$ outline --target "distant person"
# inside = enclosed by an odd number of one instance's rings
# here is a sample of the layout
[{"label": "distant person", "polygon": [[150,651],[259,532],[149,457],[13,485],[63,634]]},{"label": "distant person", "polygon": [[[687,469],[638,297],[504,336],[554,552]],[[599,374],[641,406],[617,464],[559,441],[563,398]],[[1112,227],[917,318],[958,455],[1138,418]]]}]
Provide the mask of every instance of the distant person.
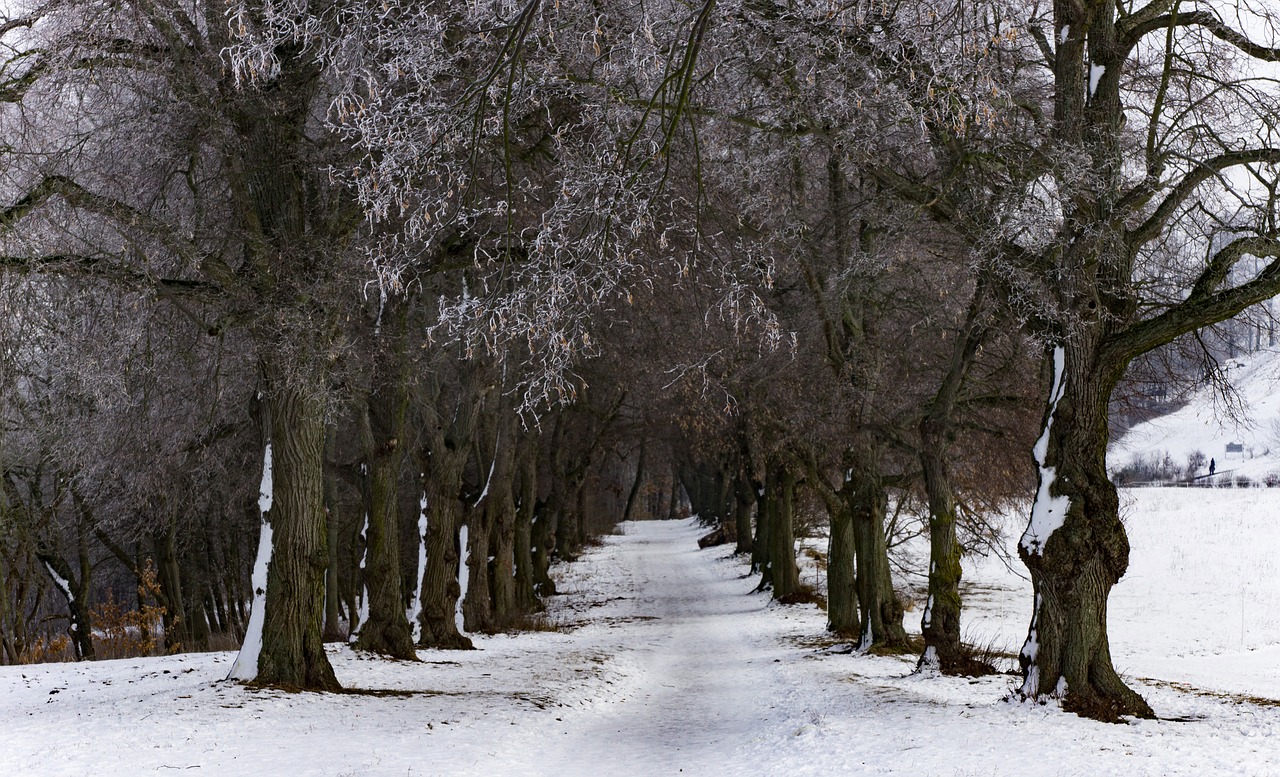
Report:
[{"label": "distant person", "polygon": [[1216,463],[1215,459],[1211,458],[1209,465],[1209,475],[1212,476],[1215,474],[1216,468]]}]

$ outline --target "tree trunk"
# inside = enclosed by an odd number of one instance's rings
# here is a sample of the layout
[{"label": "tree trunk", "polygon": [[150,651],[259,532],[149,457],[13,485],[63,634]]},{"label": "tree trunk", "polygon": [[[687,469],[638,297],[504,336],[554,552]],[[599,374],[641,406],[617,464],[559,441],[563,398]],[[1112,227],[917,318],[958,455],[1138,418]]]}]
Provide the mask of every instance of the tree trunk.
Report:
[{"label": "tree trunk", "polygon": [[798,569],[795,556],[794,519],[794,500],[796,476],[788,467],[778,465],[770,475],[771,487],[777,489],[776,504],[769,530],[770,543],[768,580],[774,599],[784,600],[796,593],[800,586]]},{"label": "tree trunk", "polygon": [[424,414],[423,430],[427,443],[421,450],[420,466],[424,476],[423,488],[427,504],[427,528],[425,538],[427,561],[422,578],[419,646],[443,649],[474,649],[471,640],[459,632],[456,615],[461,589],[459,581],[461,553],[459,532],[462,504],[460,495],[463,472],[468,458],[478,397],[462,397],[455,403],[446,403],[438,396],[430,399],[422,409]]},{"label": "tree trunk", "polygon": [[491,532],[491,553],[482,557],[489,567],[489,588],[492,599],[494,625],[506,626],[517,613],[515,579],[516,505],[514,495],[514,481],[517,447],[517,416],[506,407],[501,407],[499,423],[500,433],[497,444],[487,500],[483,507],[487,515],[486,522]]},{"label": "tree trunk", "polygon": [[327,564],[326,519],[323,507],[323,474],[324,416],[317,386],[313,395],[281,379],[271,380],[268,401],[271,425],[273,504],[269,513],[273,536],[273,550],[268,571],[265,614],[256,683],[323,691],[341,690],[323,647],[324,576]]},{"label": "tree trunk", "polygon": [[755,496],[749,476],[742,472],[736,479],[734,485],[734,517],[736,533],[736,554],[748,554],[752,552],[752,509],[755,503]]},{"label": "tree trunk", "polygon": [[36,555],[67,604],[69,615],[68,635],[72,644],[76,660],[94,660],[96,656],[92,636],[92,617],[89,605],[89,582],[83,574],[78,579],[64,558],[51,546],[42,541],[37,545]]},{"label": "tree trunk", "polygon": [[961,646],[960,621],[962,605],[959,590],[961,575],[961,549],[957,539],[955,505],[946,459],[945,433],[935,424],[925,423],[921,425],[920,458],[929,508],[930,566],[927,601],[921,621],[925,647],[919,666],[935,666],[946,674],[987,673],[973,661],[965,658]]},{"label": "tree trunk", "polygon": [[437,471],[427,471],[428,514],[426,540],[427,565],[423,575],[420,646],[444,649],[474,649],[471,640],[458,631],[456,620],[457,602],[462,593],[459,582],[460,564],[458,483],[447,473]]},{"label": "tree trunk", "polygon": [[492,533],[488,515],[481,504],[466,510],[467,540],[468,548],[466,570],[468,584],[463,600],[462,609],[465,629],[469,632],[492,632],[494,627],[493,616],[493,603],[489,581],[489,552]]},{"label": "tree trunk", "polygon": [[769,566],[769,558],[771,549],[770,538],[771,525],[775,518],[776,503],[772,491],[775,485],[767,472],[765,484],[757,488],[756,495],[757,506],[755,531],[752,545],[751,574],[762,574],[762,585]]},{"label": "tree trunk", "polygon": [[192,625],[184,607],[184,597],[181,571],[176,554],[176,522],[172,521],[164,531],[152,534],[152,543],[156,558],[156,580],[161,591],[160,603],[165,609],[163,620],[165,634],[164,641],[166,652],[176,652],[185,644],[188,649],[196,649],[192,643]]},{"label": "tree trunk", "polygon": [[681,485],[678,465],[673,458],[670,482],[671,486],[668,503],[668,513],[666,517],[673,520],[679,518],[681,514]]},{"label": "tree trunk", "polygon": [[[399,500],[399,489],[405,421],[408,406],[407,375],[403,369],[398,369],[378,380],[367,400],[362,433],[369,476],[365,578],[368,600],[368,620],[361,626],[355,647],[404,660],[416,660],[411,627],[407,619],[402,591]],[[390,314],[403,322],[404,311]]]},{"label": "tree trunk", "polygon": [[628,496],[623,513],[623,521],[629,521],[634,520],[634,512],[637,502],[637,498],[646,473],[645,468],[646,447],[641,443],[635,474],[632,485],[629,491]]},{"label": "tree trunk", "polygon": [[856,582],[856,559],[852,513],[848,503],[837,496],[828,502],[830,528],[827,571],[828,630],[834,633],[855,638],[861,635],[861,623]]},{"label": "tree trunk", "polygon": [[531,548],[533,563],[533,583],[536,594],[543,598],[557,594],[556,585],[548,573],[556,541],[555,518],[548,502],[535,502],[532,519]]},{"label": "tree trunk", "polygon": [[861,649],[875,648],[897,650],[909,645],[903,623],[903,609],[894,592],[887,551],[884,525],[887,506],[887,495],[872,455],[860,458],[851,466],[849,479],[845,482],[845,494],[849,504],[856,557],[856,584],[862,624]]},{"label": "tree trunk", "polygon": [[534,523],[537,498],[537,448],[533,441],[526,438],[522,448],[519,464],[519,503],[517,507],[514,543],[515,577],[515,605],[519,613],[530,613],[540,609],[535,587],[534,542]]},{"label": "tree trunk", "polygon": [[980,675],[995,672],[990,665],[965,656],[961,644],[960,624],[962,604],[959,588],[962,574],[961,550],[956,533],[956,507],[949,466],[949,443],[953,434],[953,418],[963,385],[989,328],[989,317],[985,311],[989,279],[985,272],[978,277],[963,323],[954,340],[948,369],[919,427],[920,447],[919,454],[929,509],[930,565],[928,598],[922,620],[922,634],[926,645],[918,666],[935,666],[946,674]]},{"label": "tree trunk", "polygon": [[341,616],[341,587],[339,577],[339,549],[340,527],[337,477],[331,466],[335,462],[336,446],[336,432],[331,426],[326,432],[326,463],[324,493],[328,563],[326,574],[325,616],[323,638],[325,642],[345,642],[348,635],[344,629]]},{"label": "tree trunk", "polygon": [[1031,572],[1036,603],[1026,643],[1020,655],[1024,681],[1020,691],[1026,697],[1065,696],[1063,707],[1094,718],[1114,720],[1123,715],[1155,717],[1148,704],[1119,678],[1112,663],[1106,629],[1107,600],[1111,590],[1128,568],[1129,544],[1120,518],[1117,492],[1105,473],[1109,397],[1124,365],[1100,364],[1095,341],[1081,336],[1055,351],[1053,384],[1043,434],[1035,449],[1040,481],[1029,524],[1019,545],[1020,556]]}]

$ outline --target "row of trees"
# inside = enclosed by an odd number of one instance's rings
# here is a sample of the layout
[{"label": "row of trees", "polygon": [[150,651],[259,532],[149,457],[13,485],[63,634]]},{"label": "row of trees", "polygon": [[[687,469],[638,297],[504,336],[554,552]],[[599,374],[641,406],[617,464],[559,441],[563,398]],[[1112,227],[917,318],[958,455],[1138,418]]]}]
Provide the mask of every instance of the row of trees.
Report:
[{"label": "row of trees", "polygon": [[[1025,696],[1065,696],[1069,707],[1097,717],[1153,714],[1113,671],[1106,638],[1106,595],[1127,568],[1128,546],[1105,465],[1109,401],[1131,362],[1280,292],[1274,27],[1265,11],[1172,0],[1039,4],[1026,0],[593,2],[589,0],[454,3],[335,0],[219,3],[54,1],[8,21],[5,73],[4,360],[6,571],[5,619],[25,618],[40,567],[65,598],[83,651],[95,553],[133,570],[154,553],[170,611],[194,631],[240,629],[262,460],[271,476],[270,561],[256,679],[301,687],[337,687],[322,647],[325,625],[358,620],[361,647],[408,658],[415,643],[406,607],[420,596],[419,644],[457,646],[458,557],[470,557],[465,617],[478,629],[534,609],[550,551],[573,553],[597,483],[632,515],[647,482],[670,509],[677,481],[698,511],[730,524],[777,597],[796,588],[790,522],[798,498],[816,497],[830,519],[830,627],[887,649],[907,642],[884,539],[888,506],[912,491],[928,505],[931,552],[923,661],[949,671],[974,671],[960,646],[960,559],[988,504],[1025,491],[1030,459],[1039,484],[1020,551],[1036,585],[1035,612],[1022,658]],[[412,565],[417,512],[425,513],[425,565]],[[1028,399],[1050,392],[1043,419]]]}]

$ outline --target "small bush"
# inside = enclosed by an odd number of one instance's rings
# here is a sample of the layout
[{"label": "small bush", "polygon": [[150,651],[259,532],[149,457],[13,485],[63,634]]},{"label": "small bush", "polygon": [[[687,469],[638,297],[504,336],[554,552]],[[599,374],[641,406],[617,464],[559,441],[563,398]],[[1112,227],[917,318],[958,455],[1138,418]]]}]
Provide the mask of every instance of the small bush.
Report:
[{"label": "small bush", "polygon": [[39,637],[22,651],[18,658],[18,664],[30,664],[74,661],[74,655],[70,647],[70,638],[64,634],[55,636]]},{"label": "small bush", "polygon": [[1156,482],[1174,482],[1190,475],[1189,468],[1184,468],[1174,462],[1171,455],[1167,451],[1159,454],[1155,453],[1138,454],[1125,465],[1114,472],[1113,477],[1116,485],[1125,485]]},{"label": "small bush", "polygon": [[[160,592],[155,568],[149,559],[140,576],[138,595],[142,606],[137,610],[127,609],[114,599],[114,592],[108,591],[107,599],[92,609],[95,632],[95,648],[98,658],[129,658],[153,655],[156,651],[158,635],[163,634],[163,620],[167,610],[155,602]],[[176,653],[180,646],[175,645],[171,651]]]}]

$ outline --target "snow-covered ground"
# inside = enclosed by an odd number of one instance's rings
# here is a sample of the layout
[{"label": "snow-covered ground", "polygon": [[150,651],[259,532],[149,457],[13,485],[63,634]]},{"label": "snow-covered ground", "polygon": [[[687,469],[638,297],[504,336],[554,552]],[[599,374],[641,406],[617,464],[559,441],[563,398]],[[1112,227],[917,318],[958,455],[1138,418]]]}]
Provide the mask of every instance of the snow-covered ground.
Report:
[{"label": "snow-covered ground", "polygon": [[[726,548],[696,550],[699,528],[690,521],[632,523],[561,574],[563,590],[549,617],[564,630],[479,638],[477,652],[420,652],[421,664],[373,659],[336,645],[331,653],[339,678],[351,688],[403,692],[399,695],[327,695],[253,691],[222,681],[234,656],[221,653],[90,663],[0,668],[0,775],[128,775],[189,773],[212,775],[736,775],[879,774],[927,777],[1150,775],[1276,775],[1280,768],[1280,687],[1280,579],[1272,559],[1280,545],[1280,496],[1276,489],[1230,490],[1139,490],[1126,494],[1134,564],[1111,600],[1112,646],[1117,663],[1165,719],[1108,726],[1046,707],[1004,701],[1014,678],[956,679],[913,675],[911,659],[846,655],[828,649],[822,613],[812,606],[782,607],[750,592],[755,583]],[[1031,604],[1027,583],[993,559],[970,561],[969,633],[1017,651]]]}]

